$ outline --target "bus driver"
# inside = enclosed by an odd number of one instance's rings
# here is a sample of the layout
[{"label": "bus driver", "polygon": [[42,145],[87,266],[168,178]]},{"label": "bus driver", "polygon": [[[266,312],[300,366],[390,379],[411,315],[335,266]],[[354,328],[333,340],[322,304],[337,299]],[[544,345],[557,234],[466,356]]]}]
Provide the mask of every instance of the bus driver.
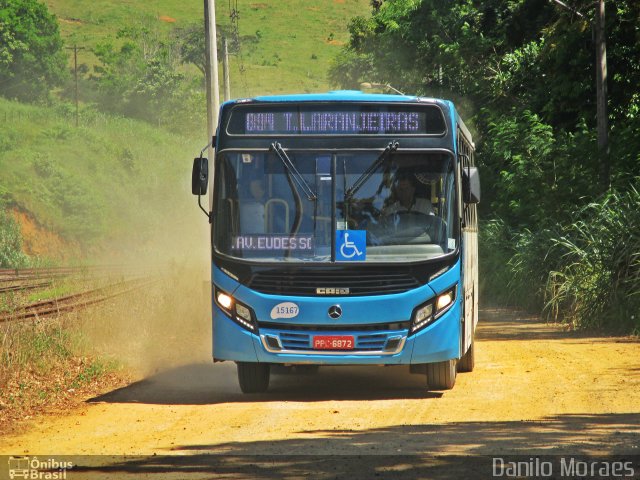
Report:
[{"label": "bus driver", "polygon": [[399,213],[413,212],[420,213],[427,215],[434,215],[433,207],[429,199],[415,196],[416,193],[417,181],[414,174],[400,174],[395,178],[392,190],[392,195],[389,200],[396,200],[383,208],[383,215],[391,215]]}]

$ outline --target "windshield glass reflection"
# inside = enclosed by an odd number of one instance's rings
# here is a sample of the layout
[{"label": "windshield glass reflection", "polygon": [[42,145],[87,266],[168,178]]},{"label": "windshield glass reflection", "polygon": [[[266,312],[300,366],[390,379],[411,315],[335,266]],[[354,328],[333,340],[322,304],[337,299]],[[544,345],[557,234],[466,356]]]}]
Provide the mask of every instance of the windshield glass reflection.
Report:
[{"label": "windshield glass reflection", "polygon": [[[216,171],[214,245],[218,252],[234,257],[260,261],[330,262],[335,261],[395,262],[417,261],[445,254],[456,249],[458,235],[455,211],[455,170],[452,158],[447,154],[390,152],[381,158],[381,151],[328,153],[286,150],[286,157],[295,168],[290,168],[276,152],[229,152],[220,154]],[[306,185],[314,192],[313,197],[307,194]]]}]

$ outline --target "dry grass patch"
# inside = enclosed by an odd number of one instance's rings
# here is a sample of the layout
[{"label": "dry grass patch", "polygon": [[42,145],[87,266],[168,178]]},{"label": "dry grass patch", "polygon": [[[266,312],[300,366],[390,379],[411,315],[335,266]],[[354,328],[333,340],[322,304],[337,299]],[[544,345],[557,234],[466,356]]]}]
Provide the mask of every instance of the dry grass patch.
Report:
[{"label": "dry grass patch", "polygon": [[126,383],[125,376],[115,362],[84,354],[85,349],[81,337],[74,327],[77,313],[58,318],[24,322],[7,322],[0,326],[0,432],[12,431],[20,422],[52,409],[66,409],[70,408],[86,397],[114,386]]}]

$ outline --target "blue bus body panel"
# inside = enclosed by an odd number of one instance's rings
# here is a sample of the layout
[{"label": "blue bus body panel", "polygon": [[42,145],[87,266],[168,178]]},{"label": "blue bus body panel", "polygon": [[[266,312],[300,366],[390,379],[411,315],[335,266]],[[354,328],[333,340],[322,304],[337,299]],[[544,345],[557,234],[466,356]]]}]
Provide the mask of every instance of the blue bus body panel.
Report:
[{"label": "blue bus body panel", "polygon": [[213,306],[213,337],[212,341],[214,358],[220,360],[228,360],[248,362],[258,362],[253,340],[257,337],[239,326],[223,313],[214,303]]},{"label": "blue bus body panel", "polygon": [[424,330],[418,333],[415,337],[413,354],[411,363],[427,363],[446,360],[460,357],[460,335],[461,331],[462,299],[460,284],[460,259],[456,264],[446,272],[429,283],[435,292],[442,293],[456,285],[456,297],[453,306],[442,316]]},{"label": "blue bus body panel", "polygon": [[[327,365],[350,364],[405,364],[441,361],[459,357],[460,339],[461,297],[458,292],[454,305],[445,314],[430,325],[416,334],[408,337],[408,330],[386,330],[360,331],[356,325],[391,324],[410,321],[414,309],[457,283],[460,275],[460,261],[450,269],[429,284],[405,293],[389,295],[363,297],[298,297],[262,294],[240,284],[213,266],[213,279],[215,284],[241,302],[253,308],[259,322],[278,323],[274,327],[262,325],[259,334],[276,334],[283,342],[288,341],[297,348],[305,349],[305,353],[280,353],[267,351],[259,336],[249,332],[235,323],[214,304],[213,309],[213,335],[214,357],[221,360],[252,361],[275,363],[310,363]],[[312,351],[311,343],[313,335],[354,335],[356,350],[361,346],[368,345],[378,351],[389,338],[398,336],[407,337],[403,348],[396,354],[359,354]],[[291,318],[271,318],[275,306],[289,301],[299,307],[298,314]],[[339,304],[344,314],[337,320],[331,319],[327,314],[329,307]],[[354,330],[330,329],[332,325],[336,326],[353,325]],[[309,326],[304,329],[286,328],[286,325]],[[324,328],[320,331],[313,329],[316,324]]]},{"label": "blue bus body panel", "polygon": [[253,101],[260,102],[287,103],[292,102],[397,102],[395,103],[403,102],[410,103],[419,101],[422,102],[436,102],[437,100],[433,98],[418,97],[411,95],[379,94],[375,93],[365,93],[355,90],[340,90],[324,93],[280,95],[263,96],[259,96],[249,99],[230,100],[222,104],[221,109],[235,104]]},{"label": "blue bus body panel", "polygon": [[286,95],[263,96],[255,97],[255,101],[266,102],[275,102],[279,103],[288,102],[333,102],[337,101],[352,102],[409,102],[416,101],[417,97],[406,95],[395,95],[383,94],[365,93],[358,91],[344,90],[342,91],[335,91],[326,93],[308,94]]},{"label": "blue bus body panel", "polygon": [[[349,325],[400,322],[409,320],[414,307],[434,297],[435,293],[428,285],[401,294],[377,296],[335,297],[299,297],[262,294],[241,285],[234,293],[234,297],[238,300],[253,308],[259,321],[272,322],[282,324],[311,325]],[[298,306],[299,314],[292,318],[279,318],[271,316],[272,311],[278,304],[290,302]],[[332,320],[328,315],[328,309],[334,305],[339,305],[342,310],[342,316],[337,320]]]}]

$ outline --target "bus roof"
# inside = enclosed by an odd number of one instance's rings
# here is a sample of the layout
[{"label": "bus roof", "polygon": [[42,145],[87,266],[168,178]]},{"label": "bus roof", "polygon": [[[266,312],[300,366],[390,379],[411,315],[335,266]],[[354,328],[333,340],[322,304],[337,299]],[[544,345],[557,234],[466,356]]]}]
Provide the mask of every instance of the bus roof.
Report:
[{"label": "bus roof", "polygon": [[302,94],[273,95],[269,96],[259,96],[252,98],[231,100],[225,104],[246,103],[254,101],[259,102],[331,102],[335,101],[342,102],[409,102],[432,103],[443,102],[449,104],[448,101],[431,98],[406,95],[365,93],[357,90],[338,90],[324,93]]}]

